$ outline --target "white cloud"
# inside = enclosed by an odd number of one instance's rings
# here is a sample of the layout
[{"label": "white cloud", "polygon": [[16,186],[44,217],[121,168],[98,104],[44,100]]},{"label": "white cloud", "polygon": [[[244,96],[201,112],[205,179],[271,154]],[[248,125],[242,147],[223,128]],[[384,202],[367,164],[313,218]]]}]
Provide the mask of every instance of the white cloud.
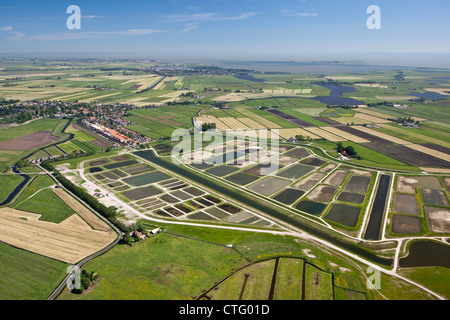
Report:
[{"label": "white cloud", "polygon": [[181,31],[181,33],[185,33],[195,29],[199,28],[199,22],[191,22],[193,23],[188,23],[185,28]]},{"label": "white cloud", "polygon": [[155,33],[164,32],[163,30],[143,29],[131,29],[123,31],[115,31],[93,32],[70,32],[58,33],[42,34],[29,36],[23,35],[8,39],[11,40],[18,40],[45,41],[58,41],[65,40],[88,39],[100,39],[112,37],[135,36],[140,36],[147,35]]},{"label": "white cloud", "polygon": [[237,16],[222,16],[216,13],[208,12],[210,13],[199,13],[184,15],[180,15],[176,14],[172,15],[167,15],[166,18],[169,22],[179,22],[200,21],[227,21],[242,20],[250,18],[256,15],[256,12],[248,12],[241,14]]},{"label": "white cloud", "polygon": [[281,13],[286,16],[301,17],[317,17],[318,15],[318,13],[310,12],[294,11],[296,10],[284,9],[286,10],[281,10]]},{"label": "white cloud", "polygon": [[10,26],[2,26],[4,27],[0,27],[0,31],[2,31],[7,32],[10,36],[6,39],[9,40],[15,40],[20,39],[26,36],[26,34],[19,31],[14,30],[14,28]]},{"label": "white cloud", "polygon": [[81,18],[84,19],[90,20],[94,19],[103,18],[103,16],[91,15],[82,15]]}]

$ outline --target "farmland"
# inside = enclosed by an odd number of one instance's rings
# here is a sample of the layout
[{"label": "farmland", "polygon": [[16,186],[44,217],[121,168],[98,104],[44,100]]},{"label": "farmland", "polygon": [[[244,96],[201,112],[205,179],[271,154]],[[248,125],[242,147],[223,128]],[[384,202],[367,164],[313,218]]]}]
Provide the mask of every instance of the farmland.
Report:
[{"label": "farmland", "polygon": [[[401,282],[403,286],[398,292],[383,286],[380,293],[388,298],[405,297],[430,299],[448,295],[448,289],[438,288],[433,294],[396,276],[404,271],[396,268],[403,261],[416,261],[408,255],[424,254],[412,244],[426,238],[445,246],[449,235],[450,195],[448,97],[442,83],[427,83],[435,76],[448,77],[448,71],[431,72],[405,71],[407,81],[392,83],[396,72],[362,73],[354,77],[339,74],[323,77],[296,74],[206,75],[169,76],[149,73],[137,68],[126,71],[106,71],[86,65],[78,69],[23,73],[23,79],[7,80],[8,74],[0,69],[0,79],[6,86],[0,88],[0,97],[24,100],[78,102],[111,109],[114,116],[104,122],[117,122],[122,130],[131,130],[151,139],[144,145],[119,147],[86,127],[81,120],[91,118],[91,110],[69,117],[71,110],[58,110],[66,119],[43,117],[22,124],[1,126],[0,159],[6,170],[21,159],[33,160],[63,157],[62,161],[49,162],[54,168],[105,206],[117,208],[121,222],[128,226],[163,227],[163,232],[132,246],[120,245],[85,266],[101,274],[102,282],[89,293],[77,297],[65,290],[59,299],[258,299],[306,300],[381,299],[380,294],[366,289],[363,271],[368,265],[379,265],[388,284]],[[54,187],[56,182],[44,173],[34,174],[12,203],[0,209],[1,241],[10,245],[4,254],[17,250],[31,255],[20,257],[25,261],[37,253],[41,258],[59,262],[50,268],[48,282],[53,283],[65,265],[75,263],[107,246],[116,236],[103,221],[62,189]],[[185,129],[189,137],[200,136],[201,124],[214,125],[222,134],[227,130],[269,130],[273,135],[265,146],[248,137],[208,154],[206,141],[181,156],[189,163],[172,164],[171,153],[177,142],[170,139],[175,129]],[[19,175],[3,175],[0,202],[6,199],[23,180]],[[353,148],[359,157],[347,157],[337,153],[337,143]],[[423,94],[431,90],[442,93],[445,98],[419,100],[415,93]],[[258,156],[267,152],[271,160],[269,164],[258,163]],[[44,170],[31,166],[23,168],[23,173]],[[188,162],[203,155],[203,163]],[[15,230],[21,230],[28,236],[18,237]],[[45,298],[43,293],[29,292],[34,296]],[[115,115],[119,105],[123,113]],[[432,282],[441,276],[435,273]],[[135,291],[126,290],[135,285]]]}]

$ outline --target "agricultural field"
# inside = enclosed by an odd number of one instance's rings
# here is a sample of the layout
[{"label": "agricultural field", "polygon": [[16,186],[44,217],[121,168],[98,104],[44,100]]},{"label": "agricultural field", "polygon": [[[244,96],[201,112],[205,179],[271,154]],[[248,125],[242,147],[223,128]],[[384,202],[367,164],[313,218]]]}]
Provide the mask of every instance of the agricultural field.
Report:
[{"label": "agricultural field", "polygon": [[[132,247],[120,245],[85,266],[100,273],[103,281],[89,293],[76,297],[65,291],[59,299],[177,299],[300,300],[381,299],[381,294],[366,291],[362,269],[367,266],[336,259],[326,250],[316,249],[319,244],[301,243],[300,238],[288,239],[296,228],[331,242],[346,251],[388,268],[396,258],[401,267],[425,252],[415,248],[427,238],[445,247],[450,231],[450,157],[448,105],[450,101],[448,71],[405,70],[405,81],[394,81],[397,71],[318,76],[293,74],[205,75],[164,76],[148,73],[133,64],[133,70],[92,68],[81,63],[84,67],[41,72],[18,72],[20,77],[11,80],[7,71],[0,70],[0,98],[25,100],[113,104],[127,104],[127,128],[152,139],[151,149],[137,151],[126,148],[103,153],[112,143],[82,127],[81,122],[46,118],[37,119],[21,125],[0,126],[0,166],[6,170],[20,159],[38,159],[87,153],[92,155],[55,162],[56,169],[107,207],[114,206],[127,226],[137,221],[153,226],[156,221],[167,230]],[[65,265],[75,263],[107,246],[117,237],[102,220],[60,188],[55,188],[55,181],[41,171],[42,175],[30,175],[31,179],[13,201],[0,208],[0,239],[5,246],[5,257],[19,249],[22,261],[41,259],[37,265],[50,263],[49,274],[41,276],[52,284]],[[179,170],[160,165],[155,159],[169,160],[175,143],[169,139],[177,128],[197,134],[201,124],[214,124],[219,131],[268,129],[280,146],[274,150],[256,146],[250,141],[210,154],[207,162],[178,165]],[[402,282],[399,292],[383,288],[380,292],[383,296],[434,298],[394,277],[383,275],[391,283]],[[0,203],[6,200],[24,180],[19,175],[4,175],[1,179]],[[359,157],[347,158],[336,153],[337,143],[354,148]],[[254,156],[269,150],[270,164],[260,164]],[[182,157],[191,160],[204,153],[205,142],[201,147]],[[445,258],[433,264],[435,268],[447,267]],[[6,282],[14,288],[22,283],[17,279]],[[31,290],[23,295],[46,296]],[[438,288],[436,292],[447,296],[449,290]],[[16,229],[26,233],[28,237],[18,237]],[[132,285],[137,288],[133,293],[124,290]],[[213,227],[215,234],[199,226]],[[282,237],[268,232],[285,232]],[[10,296],[20,296],[14,289]],[[24,282],[35,280],[26,276]],[[398,117],[408,120],[395,122]],[[221,228],[234,227],[234,231]]]},{"label": "agricultural field", "polygon": [[[80,203],[60,188],[54,188],[54,181],[46,175],[33,176],[32,181],[23,189],[18,197],[7,207],[0,208],[1,230],[1,241],[17,248],[31,252],[66,263],[73,264],[98,251],[112,242],[117,236],[108,226]],[[19,229],[25,236],[21,237],[17,236]]]},{"label": "agricultural field", "polygon": [[0,296],[0,300],[45,300],[65,276],[69,265],[63,262],[34,253],[0,242],[0,259],[2,262],[2,272],[0,275],[0,281],[1,285]]},{"label": "agricultural field", "polygon": [[0,127],[0,167],[3,170],[8,170],[11,165],[17,161],[30,155],[31,154],[48,145],[52,145],[60,141],[68,140],[68,135],[62,132],[68,121],[66,120],[44,118],[35,120],[27,124],[23,124],[16,126],[10,126]]}]

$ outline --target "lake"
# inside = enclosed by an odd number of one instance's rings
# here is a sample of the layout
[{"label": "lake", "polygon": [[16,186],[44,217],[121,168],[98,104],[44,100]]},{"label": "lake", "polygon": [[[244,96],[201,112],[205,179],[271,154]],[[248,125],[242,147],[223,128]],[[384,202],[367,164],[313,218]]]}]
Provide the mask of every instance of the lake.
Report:
[{"label": "lake", "polygon": [[319,84],[323,87],[331,90],[329,96],[318,96],[311,99],[319,101],[325,104],[330,105],[362,105],[365,103],[354,99],[342,97],[342,93],[349,93],[356,92],[355,88],[338,85],[326,84]]}]

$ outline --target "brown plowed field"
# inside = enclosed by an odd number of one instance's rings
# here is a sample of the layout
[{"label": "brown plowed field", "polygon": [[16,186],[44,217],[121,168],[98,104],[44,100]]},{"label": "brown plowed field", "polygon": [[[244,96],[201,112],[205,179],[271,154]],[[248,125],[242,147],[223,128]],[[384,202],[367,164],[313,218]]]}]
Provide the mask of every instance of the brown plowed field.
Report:
[{"label": "brown plowed field", "polygon": [[365,139],[372,141],[369,143],[365,143],[362,145],[373,150],[409,165],[421,167],[431,167],[450,168],[450,162],[445,160],[411,148],[403,145],[397,145],[393,142],[359,130],[351,127],[342,126],[337,128]]},{"label": "brown plowed field", "polygon": [[45,131],[40,131],[22,137],[16,138],[12,140],[0,143],[0,150],[13,150],[24,151],[29,150],[51,143],[56,142],[59,138],[51,135],[51,132]]}]

